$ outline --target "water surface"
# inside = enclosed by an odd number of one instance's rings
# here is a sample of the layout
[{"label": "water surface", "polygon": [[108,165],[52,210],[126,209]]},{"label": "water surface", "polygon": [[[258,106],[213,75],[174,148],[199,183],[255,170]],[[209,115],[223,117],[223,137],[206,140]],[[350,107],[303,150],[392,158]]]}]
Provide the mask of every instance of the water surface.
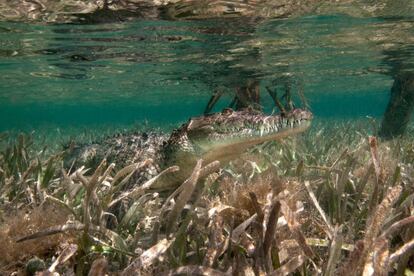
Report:
[{"label": "water surface", "polygon": [[414,69],[414,18],[355,18],[343,15],[325,15],[321,16],[309,16],[293,19],[279,19],[260,21],[243,19],[195,21],[161,21],[135,20],[130,22],[95,24],[33,24],[0,22],[0,130],[25,130],[46,128],[98,128],[102,126],[129,127],[142,124],[165,127],[178,124],[190,117],[202,114],[213,91],[225,91],[214,110],[219,110],[230,103],[236,89],[254,81],[260,83],[261,103],[267,112],[271,112],[274,105],[265,88],[277,88],[280,95],[288,85],[296,96],[302,90],[310,108],[318,118],[359,118],[368,116],[380,118],[385,110],[394,75]]}]

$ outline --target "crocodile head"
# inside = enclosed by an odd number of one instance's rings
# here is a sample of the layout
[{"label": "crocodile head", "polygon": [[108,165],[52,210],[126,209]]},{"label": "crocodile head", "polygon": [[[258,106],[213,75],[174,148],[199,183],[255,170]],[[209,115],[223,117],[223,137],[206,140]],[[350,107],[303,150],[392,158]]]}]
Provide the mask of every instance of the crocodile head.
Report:
[{"label": "crocodile head", "polygon": [[238,111],[234,111],[230,109],[226,109],[222,112],[210,115],[192,118],[188,122],[172,133],[170,138],[166,144],[166,158],[167,164],[176,164],[180,165],[185,160],[190,161],[201,158],[207,162],[218,160],[222,162],[228,161],[245,151],[248,147],[268,141],[276,140],[305,131],[310,125],[313,116],[311,112],[299,109],[295,109],[284,114],[272,115],[266,115],[262,113],[248,109]]}]

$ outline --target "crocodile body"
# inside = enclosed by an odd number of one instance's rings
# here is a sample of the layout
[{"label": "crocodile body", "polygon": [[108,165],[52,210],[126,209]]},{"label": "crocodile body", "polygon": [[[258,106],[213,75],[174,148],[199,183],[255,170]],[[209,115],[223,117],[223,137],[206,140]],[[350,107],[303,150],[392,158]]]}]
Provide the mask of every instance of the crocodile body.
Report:
[{"label": "crocodile body", "polygon": [[168,180],[173,185],[179,184],[189,175],[198,159],[203,159],[205,164],[217,160],[223,164],[235,158],[250,147],[267,141],[276,140],[305,131],[310,125],[313,115],[308,111],[297,109],[281,115],[268,115],[249,109],[238,111],[227,109],[222,112],[204,116],[192,118],[180,127],[172,132],[170,136],[154,132],[121,134],[103,140],[97,143],[73,147],[67,159],[67,164],[78,166],[96,167],[99,162],[104,158],[116,164],[118,168],[131,164],[151,159],[151,165],[134,176],[132,185],[139,184],[160,172],[161,169],[174,165],[180,166],[180,171],[171,175]]}]

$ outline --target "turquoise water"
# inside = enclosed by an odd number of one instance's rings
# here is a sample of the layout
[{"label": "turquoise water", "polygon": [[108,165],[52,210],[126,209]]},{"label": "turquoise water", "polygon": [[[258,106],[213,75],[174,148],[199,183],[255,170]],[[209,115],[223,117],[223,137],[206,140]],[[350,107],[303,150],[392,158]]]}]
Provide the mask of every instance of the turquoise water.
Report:
[{"label": "turquoise water", "polygon": [[213,110],[219,110],[230,103],[237,88],[253,80],[260,83],[261,103],[266,111],[271,112],[274,104],[266,91],[267,86],[283,91],[286,84],[290,85],[294,94],[301,90],[316,118],[346,118],[381,117],[388,101],[394,75],[414,69],[414,18],[357,18],[341,15],[320,16],[309,16],[293,19],[279,19],[250,22],[245,19],[194,21],[155,21],[137,20],[129,22],[81,25],[77,24],[33,24],[0,22],[0,130],[27,130],[45,128],[72,128],[129,127],[142,124],[161,127],[175,125],[190,117],[202,114],[209,99],[215,90],[225,91]]}]

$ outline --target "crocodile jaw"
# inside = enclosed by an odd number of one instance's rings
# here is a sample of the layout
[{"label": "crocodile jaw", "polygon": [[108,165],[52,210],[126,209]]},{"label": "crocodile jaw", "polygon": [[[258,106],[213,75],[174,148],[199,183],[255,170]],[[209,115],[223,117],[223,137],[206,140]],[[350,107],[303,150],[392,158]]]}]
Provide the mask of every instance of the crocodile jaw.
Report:
[{"label": "crocodile jaw", "polygon": [[250,147],[269,141],[274,141],[278,140],[301,133],[305,131],[311,126],[311,122],[307,121],[302,123],[301,125],[294,128],[287,129],[283,129],[278,132],[267,135],[259,136],[254,136],[249,139],[245,139],[233,140],[228,142],[218,143],[211,147],[206,147],[202,154],[202,158],[208,162],[211,162],[215,160],[219,160],[223,162],[229,161],[233,159],[245,151]]},{"label": "crocodile jaw", "polygon": [[211,161],[216,160],[231,159],[235,156],[242,153],[249,147],[268,141],[281,139],[304,131],[310,127],[312,118],[312,114],[308,111],[296,109],[284,115],[272,115],[268,116],[261,113],[249,111],[251,110],[235,111],[228,110],[210,116],[204,117],[194,118],[188,123],[186,131],[186,137],[192,146],[192,151],[200,158]]}]

